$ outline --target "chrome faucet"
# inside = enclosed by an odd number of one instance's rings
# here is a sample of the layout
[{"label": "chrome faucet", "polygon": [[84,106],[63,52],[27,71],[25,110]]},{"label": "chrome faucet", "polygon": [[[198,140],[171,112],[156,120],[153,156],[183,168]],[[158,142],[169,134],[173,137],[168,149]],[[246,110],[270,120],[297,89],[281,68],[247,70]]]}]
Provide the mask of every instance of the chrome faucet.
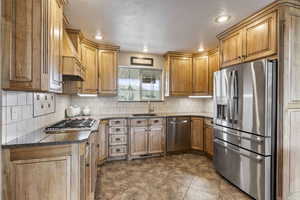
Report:
[{"label": "chrome faucet", "polygon": [[154,105],[151,104],[151,101],[148,101],[148,113],[150,113],[154,112]]}]

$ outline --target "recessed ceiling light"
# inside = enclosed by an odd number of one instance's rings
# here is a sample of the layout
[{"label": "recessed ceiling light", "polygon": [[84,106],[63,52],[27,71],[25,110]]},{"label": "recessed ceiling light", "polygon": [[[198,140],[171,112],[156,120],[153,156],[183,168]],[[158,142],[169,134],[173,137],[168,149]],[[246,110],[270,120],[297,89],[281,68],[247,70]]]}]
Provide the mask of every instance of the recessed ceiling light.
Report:
[{"label": "recessed ceiling light", "polygon": [[199,49],[198,47],[198,52],[203,52],[204,50],[204,48],[200,47]]},{"label": "recessed ceiling light", "polygon": [[99,35],[97,35],[96,34],[95,39],[100,40],[104,39],[103,38],[103,36]]},{"label": "recessed ceiling light", "polygon": [[223,15],[219,16],[216,18],[216,22],[219,23],[224,23],[228,21],[229,21],[230,17],[229,15]]}]

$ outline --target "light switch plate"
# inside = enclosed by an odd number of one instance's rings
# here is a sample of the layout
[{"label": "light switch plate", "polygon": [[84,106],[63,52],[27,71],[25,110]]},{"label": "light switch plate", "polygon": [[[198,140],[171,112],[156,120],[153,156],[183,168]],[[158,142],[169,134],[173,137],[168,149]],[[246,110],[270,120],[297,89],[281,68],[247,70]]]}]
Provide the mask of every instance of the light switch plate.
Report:
[{"label": "light switch plate", "polygon": [[49,114],[55,112],[56,102],[55,98],[55,94],[47,93],[34,93],[33,107],[34,113],[34,117],[36,117]]}]

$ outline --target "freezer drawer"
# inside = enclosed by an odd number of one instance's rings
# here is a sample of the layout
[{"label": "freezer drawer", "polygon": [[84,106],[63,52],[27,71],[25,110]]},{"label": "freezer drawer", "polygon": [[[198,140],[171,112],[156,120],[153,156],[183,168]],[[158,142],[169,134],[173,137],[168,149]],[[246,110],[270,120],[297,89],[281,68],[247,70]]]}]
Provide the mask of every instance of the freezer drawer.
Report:
[{"label": "freezer drawer", "polygon": [[254,198],[258,200],[270,200],[271,198],[271,156],[266,157],[243,149],[236,146],[220,140],[215,138],[214,143],[214,156],[213,160],[215,167],[218,172],[232,183],[248,194]]},{"label": "freezer drawer", "polygon": [[264,137],[232,129],[214,125],[214,136],[219,139],[230,143],[249,150],[257,153],[260,154],[267,156],[271,155],[271,148],[272,150],[271,142],[271,138],[269,137]]}]

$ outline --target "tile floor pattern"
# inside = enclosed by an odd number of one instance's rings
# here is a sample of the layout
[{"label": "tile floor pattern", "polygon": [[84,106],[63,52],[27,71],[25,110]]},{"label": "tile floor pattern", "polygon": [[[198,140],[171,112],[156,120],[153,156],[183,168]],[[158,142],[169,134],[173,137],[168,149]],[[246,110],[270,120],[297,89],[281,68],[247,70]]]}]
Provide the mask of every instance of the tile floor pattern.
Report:
[{"label": "tile floor pattern", "polygon": [[183,154],[164,157],[130,161],[120,161],[107,163],[98,170],[98,177],[99,177],[96,190],[96,200],[251,200],[249,197],[233,186],[216,173],[210,160],[204,156],[191,154]]}]

